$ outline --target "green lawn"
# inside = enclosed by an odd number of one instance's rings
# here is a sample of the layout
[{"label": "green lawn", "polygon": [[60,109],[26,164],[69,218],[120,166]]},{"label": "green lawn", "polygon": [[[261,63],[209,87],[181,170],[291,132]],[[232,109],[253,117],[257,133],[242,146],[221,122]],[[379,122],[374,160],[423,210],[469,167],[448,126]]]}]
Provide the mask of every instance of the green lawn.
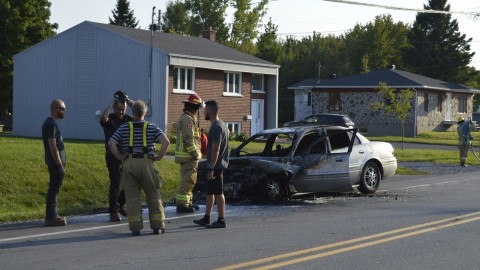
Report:
[{"label": "green lawn", "polygon": [[[41,139],[0,136],[0,208],[0,222],[16,220],[37,219],[44,217],[45,199],[48,186],[49,177],[47,169],[44,163],[44,151]],[[78,141],[66,140],[65,145],[67,153],[66,175],[59,196],[59,214],[64,215],[69,215],[92,212],[95,208],[108,208],[108,189],[109,185],[108,174],[104,158],[104,143],[99,141]],[[168,201],[175,196],[179,180],[178,175],[178,165],[174,163],[173,159],[166,158],[156,164],[164,180],[161,190],[164,201]]]},{"label": "green lawn", "polygon": [[[433,132],[428,132],[422,133],[414,137],[405,137],[405,142],[416,143],[430,144],[449,145],[458,145],[458,136],[456,131],[440,132],[435,132],[431,131]],[[385,136],[379,137],[375,136],[367,136],[368,139],[372,141],[377,141],[398,142],[402,142],[402,136]],[[471,132],[472,136],[475,139],[480,140],[480,132]]]},{"label": "green lawn", "polygon": [[[23,220],[40,219],[44,217],[45,199],[48,186],[48,173],[44,161],[44,151],[41,139],[33,138],[20,138],[0,133],[0,208],[0,222]],[[66,140],[65,145],[67,153],[67,173],[59,197],[59,214],[64,215],[84,214],[99,209],[105,209],[108,205],[108,191],[109,181],[104,159],[104,145],[102,141],[90,141]],[[395,155],[399,161],[423,161],[458,164],[458,151],[451,151],[416,149],[395,150]],[[179,180],[178,165],[170,158],[166,158],[156,164],[165,182],[160,191],[165,201],[170,201],[175,195]],[[455,146],[456,138],[453,132],[433,132],[418,136],[413,142],[435,143],[447,141]],[[421,173],[405,168],[399,168],[396,174],[421,174]],[[377,137],[369,139],[376,140],[393,141],[399,137]],[[470,154],[469,164],[478,164],[477,160]],[[241,142],[231,141],[230,148],[238,147]],[[173,143],[169,149],[169,155],[174,153],[175,145]]]}]

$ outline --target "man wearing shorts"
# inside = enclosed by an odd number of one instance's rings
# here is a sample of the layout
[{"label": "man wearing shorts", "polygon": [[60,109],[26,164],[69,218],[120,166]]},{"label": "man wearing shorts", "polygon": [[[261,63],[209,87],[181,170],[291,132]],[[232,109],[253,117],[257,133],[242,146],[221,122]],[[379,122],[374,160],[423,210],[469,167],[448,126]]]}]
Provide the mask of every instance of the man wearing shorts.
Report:
[{"label": "man wearing shorts", "polygon": [[[228,155],[228,130],[224,122],[218,118],[218,114],[219,108],[218,103],[214,100],[206,101],[204,112],[205,116],[205,120],[209,120],[211,124],[208,135],[207,156],[207,183],[206,188],[207,192],[206,203],[206,211],[204,217],[198,220],[194,220],[194,223],[209,228],[226,228],[225,218],[225,198],[223,194],[223,170],[227,167],[229,162]],[[215,202],[217,203],[218,218],[216,222],[210,223],[210,215]]]}]

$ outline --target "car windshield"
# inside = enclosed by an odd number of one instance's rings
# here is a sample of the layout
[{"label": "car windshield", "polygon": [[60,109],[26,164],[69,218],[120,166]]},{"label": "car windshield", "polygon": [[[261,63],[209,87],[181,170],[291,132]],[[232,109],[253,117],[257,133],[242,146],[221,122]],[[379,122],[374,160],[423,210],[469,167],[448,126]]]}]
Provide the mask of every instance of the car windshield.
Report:
[{"label": "car windshield", "polygon": [[286,157],[291,150],[296,134],[286,134],[280,133],[282,134],[269,134],[252,137],[243,147],[239,148],[238,155],[241,156],[252,156],[275,157]]}]

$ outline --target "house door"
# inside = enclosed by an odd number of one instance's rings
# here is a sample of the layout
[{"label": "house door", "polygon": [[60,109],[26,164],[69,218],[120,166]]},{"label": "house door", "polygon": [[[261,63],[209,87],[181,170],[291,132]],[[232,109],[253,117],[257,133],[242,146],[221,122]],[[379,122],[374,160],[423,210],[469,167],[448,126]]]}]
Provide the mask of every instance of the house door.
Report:
[{"label": "house door", "polygon": [[452,93],[446,93],[446,107],[445,120],[447,121],[451,121],[451,116],[452,112],[451,105]]},{"label": "house door", "polygon": [[264,130],[264,100],[262,99],[252,99],[251,104],[251,111],[252,115],[251,126],[251,135],[253,135]]},{"label": "house door", "polygon": [[312,98],[311,91],[309,90],[295,90],[295,110],[294,121],[298,121],[312,114],[312,101],[311,103]]}]

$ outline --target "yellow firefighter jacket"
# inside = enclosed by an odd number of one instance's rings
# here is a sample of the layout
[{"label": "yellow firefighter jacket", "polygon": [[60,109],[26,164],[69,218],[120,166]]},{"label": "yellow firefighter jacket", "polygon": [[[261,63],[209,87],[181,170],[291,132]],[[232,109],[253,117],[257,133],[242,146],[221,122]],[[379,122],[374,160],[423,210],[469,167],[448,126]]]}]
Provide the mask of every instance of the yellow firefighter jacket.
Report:
[{"label": "yellow firefighter jacket", "polygon": [[201,145],[199,129],[197,122],[197,117],[192,113],[188,111],[185,111],[176,122],[176,138],[175,163],[181,163],[192,160],[201,158]]}]

